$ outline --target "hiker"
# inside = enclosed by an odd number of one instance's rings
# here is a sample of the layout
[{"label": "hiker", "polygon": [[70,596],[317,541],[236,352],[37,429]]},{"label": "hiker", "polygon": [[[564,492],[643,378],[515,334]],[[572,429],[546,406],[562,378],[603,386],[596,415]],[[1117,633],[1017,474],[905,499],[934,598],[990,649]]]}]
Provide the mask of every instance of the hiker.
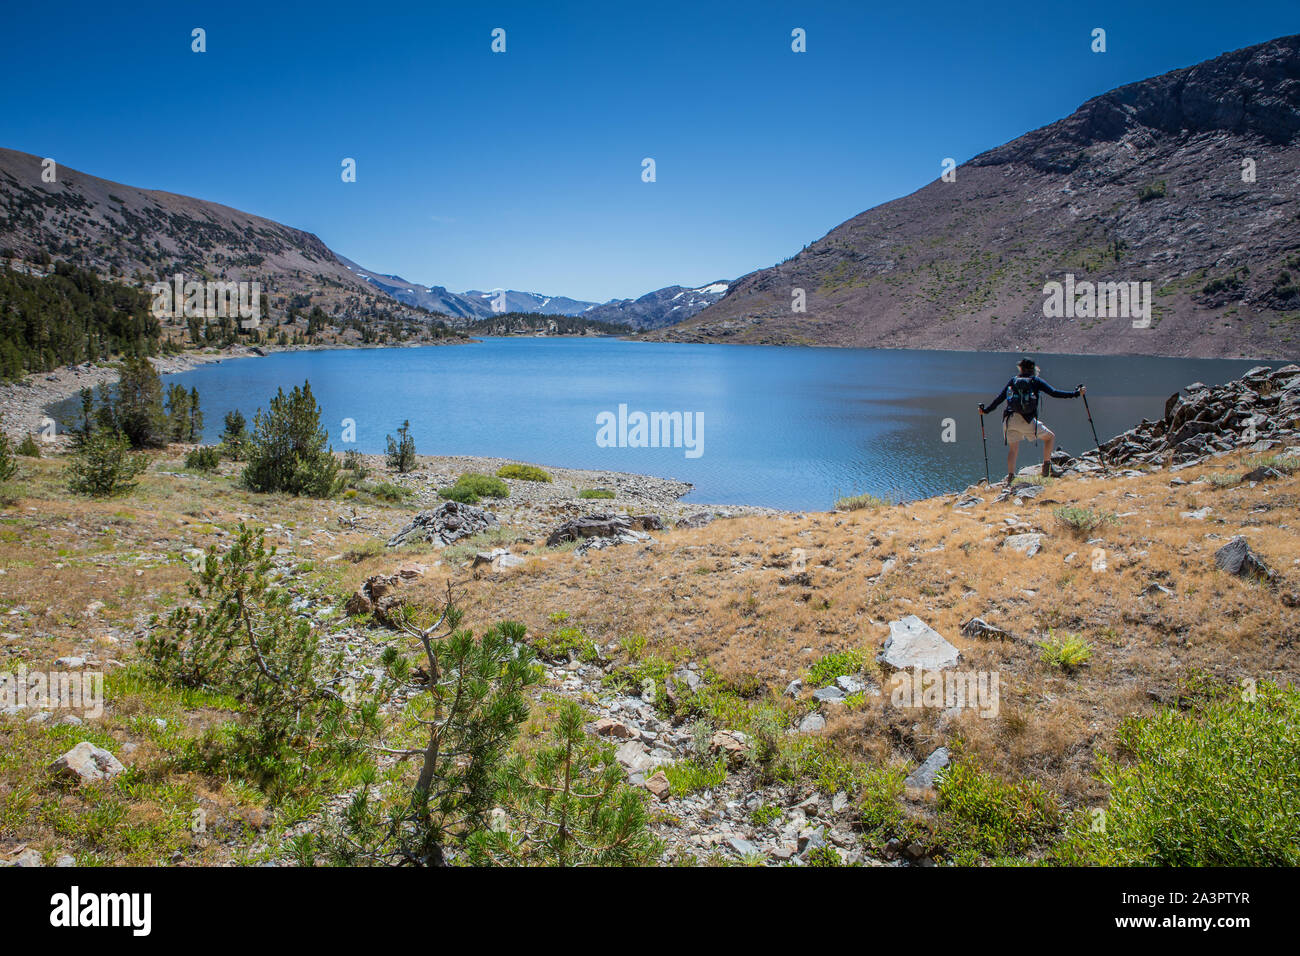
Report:
[{"label": "hiker", "polygon": [[990,413],[1005,399],[1007,406],[1003,415],[1004,440],[1008,446],[1007,466],[1008,472],[1006,482],[1009,487],[1014,478],[1019,442],[1024,441],[1036,441],[1041,438],[1044,442],[1042,472],[1043,477],[1051,477],[1051,463],[1055,434],[1037,418],[1039,392],[1045,392],[1054,398],[1072,398],[1082,396],[1087,391],[1083,385],[1072,391],[1059,391],[1038,376],[1038,369],[1033,359],[1025,357],[1018,363],[1017,373],[990,404],[979,403],[980,415]]}]

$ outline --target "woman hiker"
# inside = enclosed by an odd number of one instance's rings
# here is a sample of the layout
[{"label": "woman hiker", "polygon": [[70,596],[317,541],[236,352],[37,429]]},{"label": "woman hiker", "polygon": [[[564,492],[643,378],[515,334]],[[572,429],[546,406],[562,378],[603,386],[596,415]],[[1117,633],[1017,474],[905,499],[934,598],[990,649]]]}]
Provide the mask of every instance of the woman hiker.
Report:
[{"label": "woman hiker", "polygon": [[1072,398],[1082,396],[1087,390],[1081,385],[1073,391],[1061,391],[1054,388],[1038,376],[1038,369],[1033,359],[1025,357],[1018,364],[1017,373],[988,405],[981,403],[979,409],[981,415],[991,412],[1005,399],[1007,406],[1003,415],[1004,438],[1008,446],[1007,466],[1008,472],[1006,482],[1009,486],[1014,478],[1019,441],[1036,441],[1040,438],[1044,441],[1042,473],[1045,478],[1051,475],[1050,463],[1055,437],[1053,432],[1037,418],[1039,392],[1045,392],[1054,398]]}]

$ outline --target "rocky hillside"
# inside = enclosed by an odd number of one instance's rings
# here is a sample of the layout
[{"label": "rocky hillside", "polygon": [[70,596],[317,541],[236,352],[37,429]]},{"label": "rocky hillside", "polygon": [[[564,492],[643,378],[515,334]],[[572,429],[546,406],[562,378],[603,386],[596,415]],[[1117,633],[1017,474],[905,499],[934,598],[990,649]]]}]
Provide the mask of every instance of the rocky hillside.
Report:
[{"label": "rocky hillside", "polygon": [[[936,180],[915,193],[857,215],[782,264],[749,274],[736,282],[725,298],[690,321],[659,334],[671,340],[1137,354],[1211,357],[1292,356],[1300,351],[1300,212],[1296,171],[1300,166],[1300,37],[1291,35],[1098,95],[1067,117],[957,166],[954,181]],[[1150,328],[1134,328],[1132,317],[1045,318],[1045,283],[1065,281],[1068,273],[1078,282],[1151,282]],[[806,290],[806,312],[791,311],[795,288]]]},{"label": "rocky hillside", "polygon": [[44,181],[42,157],[0,147],[0,256],[28,259],[43,253],[109,276],[118,276],[145,284],[179,272],[191,277],[260,282],[274,312],[282,311],[292,301],[300,311],[316,304],[337,318],[429,318],[424,314],[401,304],[353,273],[317,236],[240,210],[187,196],[110,182],[61,164],[54,169],[54,182]]}]

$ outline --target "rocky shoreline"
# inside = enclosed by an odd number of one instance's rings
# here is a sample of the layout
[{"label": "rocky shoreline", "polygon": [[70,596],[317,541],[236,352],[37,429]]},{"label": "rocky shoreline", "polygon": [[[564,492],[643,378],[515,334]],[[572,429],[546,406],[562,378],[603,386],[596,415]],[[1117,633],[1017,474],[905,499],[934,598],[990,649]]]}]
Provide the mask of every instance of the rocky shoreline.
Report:
[{"label": "rocky shoreline", "polygon": [[[116,364],[86,362],[79,365],[65,366],[50,372],[31,373],[19,382],[0,385],[0,429],[16,440],[28,434],[40,434],[42,420],[49,417],[54,406],[76,395],[83,388],[97,388],[100,384],[117,382],[119,374]],[[186,352],[171,356],[158,357],[150,360],[160,374],[172,374],[187,371],[202,365],[220,362],[227,359],[255,357],[266,353],[246,347],[222,351]]]}]

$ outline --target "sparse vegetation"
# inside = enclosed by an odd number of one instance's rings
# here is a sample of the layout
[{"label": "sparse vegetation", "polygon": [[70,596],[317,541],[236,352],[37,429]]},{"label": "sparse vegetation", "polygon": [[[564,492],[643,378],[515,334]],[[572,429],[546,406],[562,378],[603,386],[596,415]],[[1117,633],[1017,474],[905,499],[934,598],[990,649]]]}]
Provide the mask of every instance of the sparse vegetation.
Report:
[{"label": "sparse vegetation", "polygon": [[439,489],[438,494],[442,498],[468,504],[477,504],[481,498],[486,497],[502,499],[509,496],[509,488],[502,479],[496,477],[477,473],[467,473],[460,476],[455,484],[447,488]]},{"label": "sparse vegetation", "polygon": [[1073,673],[1088,664],[1092,657],[1093,652],[1090,644],[1077,634],[1067,634],[1058,637],[1049,629],[1048,638],[1039,644],[1040,650],[1040,659],[1049,666],[1069,673]]},{"label": "sparse vegetation", "polygon": [[594,489],[583,489],[578,493],[578,497],[582,499],[612,499],[616,497],[615,492],[608,489],[596,488]]},{"label": "sparse vegetation", "polygon": [[396,439],[390,435],[386,437],[387,450],[386,459],[388,467],[402,474],[407,473],[415,469],[416,461],[416,449],[414,439],[409,435],[410,423],[407,419],[398,430],[398,435]]},{"label": "sparse vegetation", "polygon": [[1080,538],[1086,538],[1107,525],[1117,524],[1118,520],[1114,514],[1096,511],[1087,508],[1071,505],[1055,508],[1053,514],[1058,524]]},{"label": "sparse vegetation", "polygon": [[549,483],[553,480],[551,475],[539,467],[523,464],[507,464],[498,469],[496,476],[500,478]]}]

